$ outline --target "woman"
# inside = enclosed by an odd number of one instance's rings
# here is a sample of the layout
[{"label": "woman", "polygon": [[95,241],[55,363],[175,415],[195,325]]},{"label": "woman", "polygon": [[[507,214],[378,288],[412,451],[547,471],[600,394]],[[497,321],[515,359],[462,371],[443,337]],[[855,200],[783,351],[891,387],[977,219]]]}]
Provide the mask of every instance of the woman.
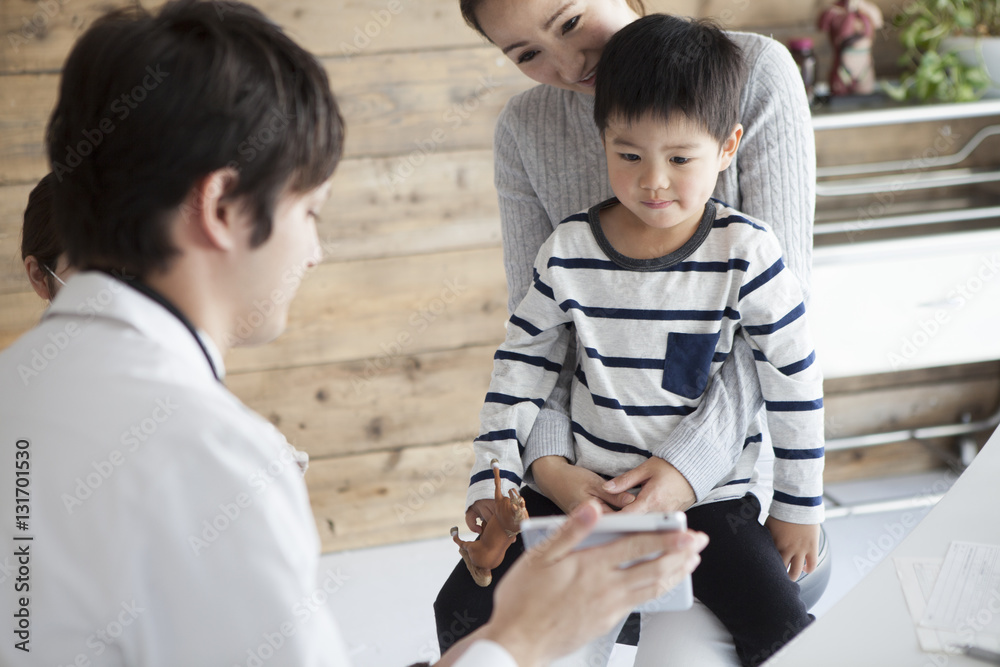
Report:
[{"label": "woman", "polygon": [[40,298],[49,301],[53,299],[60,288],[75,271],[69,265],[67,256],[56,234],[52,220],[51,204],[54,175],[50,173],[41,179],[29,195],[29,201],[24,213],[21,250],[24,267],[31,285]]},{"label": "woman", "polygon": [[[529,288],[536,251],[561,220],[611,196],[602,144],[592,118],[594,71],[604,46],[613,34],[645,12],[640,0],[461,0],[465,20],[498,48],[528,76],[542,84],[511,99],[498,119],[495,135],[495,180],[499,198],[510,311],[514,309]],[[729,450],[740,447],[747,422],[760,406],[759,398],[748,405],[740,396],[760,396],[750,348],[740,339],[699,408],[671,434],[669,460],[654,458],[610,483],[572,464],[573,448],[568,411],[569,377],[557,387],[539,416],[525,449],[526,482],[534,482],[545,496],[523,489],[530,515],[566,512],[590,496],[610,508],[628,506],[631,511],[684,510],[704,495],[727,470],[704,469],[704,452],[709,446]],[[799,74],[786,48],[760,35],[733,33],[729,35],[743,50],[749,73],[741,100],[741,121],[746,130],[735,165],[721,174],[715,196],[745,213],[769,222],[781,242],[786,264],[799,279],[807,296],[811,261],[815,158],[808,104]],[[679,614],[670,629],[656,630],[679,664],[724,664],[735,661],[730,636],[706,609],[696,607],[691,613]],[[439,594],[435,607],[442,648],[455,633],[454,619],[463,613],[484,623],[490,615],[492,588],[477,589],[461,562]],[[493,576],[498,580],[521,550],[519,541]],[[467,513],[469,528],[477,532],[476,518],[489,519],[474,505]],[[681,659],[676,643],[690,644],[690,659]],[[764,487],[759,494],[766,508],[771,489]],[[637,497],[627,491],[641,485]],[[702,640],[683,642],[694,635]]]}]

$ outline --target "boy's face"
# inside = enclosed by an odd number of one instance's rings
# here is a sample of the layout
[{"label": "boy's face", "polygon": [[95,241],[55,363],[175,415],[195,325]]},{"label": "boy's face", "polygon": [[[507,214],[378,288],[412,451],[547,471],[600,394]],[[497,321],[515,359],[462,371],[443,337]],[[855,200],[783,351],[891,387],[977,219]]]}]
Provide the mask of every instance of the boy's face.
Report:
[{"label": "boy's face", "polygon": [[615,118],[609,121],[603,136],[611,187],[620,202],[643,224],[649,227],[664,230],[686,225],[694,229],[702,217],[705,205],[714,191],[719,173],[727,168],[735,156],[742,133],[742,126],[737,125],[722,145],[699,124],[691,122],[682,114],[674,114],[668,122],[648,114],[629,125]]}]

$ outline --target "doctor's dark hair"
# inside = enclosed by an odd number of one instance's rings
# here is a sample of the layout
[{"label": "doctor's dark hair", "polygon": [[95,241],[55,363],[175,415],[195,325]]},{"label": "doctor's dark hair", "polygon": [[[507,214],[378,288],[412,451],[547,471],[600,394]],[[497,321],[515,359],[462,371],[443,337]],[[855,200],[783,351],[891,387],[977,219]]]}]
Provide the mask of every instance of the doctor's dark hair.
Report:
[{"label": "doctor's dark hair", "polygon": [[317,187],[330,177],[342,155],[343,123],[323,66],[256,9],[241,2],[170,1],[155,16],[135,6],[115,11],[96,21],[79,39],[65,62],[56,106],[47,129],[47,150],[54,175],[53,214],[56,227],[73,266],[121,271],[139,277],[166,269],[177,250],[170,241],[170,221],[183,208],[188,194],[201,178],[229,166],[239,175],[224,197],[242,203],[253,217],[252,246],[257,247],[270,237],[277,199],[284,191],[300,193]]},{"label": "doctor's dark hair", "polygon": [[615,34],[604,49],[596,71],[594,119],[602,135],[610,119],[631,123],[648,114],[667,122],[673,113],[681,113],[690,121],[700,125],[722,144],[739,121],[740,98],[746,75],[746,69],[741,50],[716,25],[706,20],[692,20],[661,14],[653,14],[635,21]]},{"label": "doctor's dark hair", "polygon": [[[482,4],[483,0],[460,0],[460,10],[466,23],[477,32],[488,40],[492,42],[479,23],[477,16],[477,11]],[[628,5],[634,12],[640,16],[645,15],[646,11],[643,0],[625,0]]]}]

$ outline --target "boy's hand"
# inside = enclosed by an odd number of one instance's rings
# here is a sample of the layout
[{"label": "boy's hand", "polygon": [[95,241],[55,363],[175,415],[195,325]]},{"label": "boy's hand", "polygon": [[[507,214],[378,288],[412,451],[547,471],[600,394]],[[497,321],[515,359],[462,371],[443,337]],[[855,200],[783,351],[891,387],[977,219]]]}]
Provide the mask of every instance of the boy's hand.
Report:
[{"label": "boy's hand", "polygon": [[636,497],[629,493],[612,493],[603,489],[604,479],[597,474],[585,468],[573,465],[562,456],[545,456],[537,459],[532,463],[531,468],[535,482],[543,494],[563,510],[566,514],[570,514],[577,506],[591,498],[597,499],[603,513],[614,511],[634,501]]},{"label": "boy's hand", "polygon": [[496,511],[496,499],[481,499],[473,503],[466,512],[466,521],[467,525],[472,532],[479,534],[483,531],[483,527],[477,523],[476,518],[481,519],[483,524],[489,521],[494,515]]},{"label": "boy's hand", "polygon": [[603,484],[603,490],[609,493],[620,493],[641,485],[637,499],[622,510],[623,512],[638,513],[677,511],[684,511],[694,504],[696,497],[693,489],[688,481],[674,466],[655,455],[635,468]]},{"label": "boy's hand", "polygon": [[808,573],[813,571],[818,563],[818,552],[820,529],[820,524],[796,524],[778,520],[770,515],[766,520],[765,525],[770,532],[777,548],[788,571],[789,578],[794,581],[798,579],[803,570]]}]

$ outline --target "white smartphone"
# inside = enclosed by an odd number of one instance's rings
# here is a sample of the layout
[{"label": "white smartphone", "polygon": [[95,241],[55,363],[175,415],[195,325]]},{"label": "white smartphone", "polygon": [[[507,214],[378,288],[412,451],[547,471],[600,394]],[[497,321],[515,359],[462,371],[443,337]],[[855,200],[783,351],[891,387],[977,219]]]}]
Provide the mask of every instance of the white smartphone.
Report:
[{"label": "white smartphone", "polygon": [[[580,549],[602,545],[633,533],[687,530],[686,515],[682,512],[669,512],[667,513],[633,514],[610,513],[602,515],[592,531],[575,549]],[[636,611],[645,612],[676,611],[689,609],[693,603],[693,594],[691,578],[689,574],[671,590],[661,596],[638,607]],[[521,534],[526,549],[530,549],[543,542],[568,519],[564,516],[547,516],[545,517],[529,518],[521,522]],[[644,559],[630,561],[620,564],[623,569],[639,562],[657,557],[660,554],[652,554]]]}]

